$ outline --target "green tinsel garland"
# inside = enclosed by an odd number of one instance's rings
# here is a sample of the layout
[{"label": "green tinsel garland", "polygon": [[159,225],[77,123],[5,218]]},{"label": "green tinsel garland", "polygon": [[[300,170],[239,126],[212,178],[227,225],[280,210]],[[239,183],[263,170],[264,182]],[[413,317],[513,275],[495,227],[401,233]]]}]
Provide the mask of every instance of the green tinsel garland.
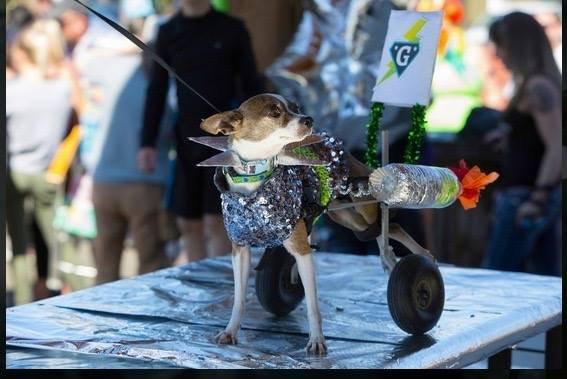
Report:
[{"label": "green tinsel garland", "polygon": [[[330,186],[330,175],[326,168],[321,166],[311,166],[319,180],[320,186],[320,203],[323,207],[327,206],[331,199],[332,190]],[[319,156],[308,147],[298,147],[292,150],[295,153],[311,159],[319,159]]]},{"label": "green tinsel garland", "polygon": [[379,123],[383,113],[384,104],[380,102],[374,102],[371,107],[369,120],[366,125],[367,131],[367,150],[365,154],[365,160],[367,165],[371,168],[377,168],[379,164],[378,159],[378,141]]},{"label": "green tinsel garland", "polygon": [[408,136],[408,142],[405,149],[404,156],[404,162],[408,164],[416,164],[420,157],[421,152],[420,152],[426,131],[425,128],[426,119],[425,121],[426,108],[422,105],[417,104],[412,107],[411,116],[411,127]]}]

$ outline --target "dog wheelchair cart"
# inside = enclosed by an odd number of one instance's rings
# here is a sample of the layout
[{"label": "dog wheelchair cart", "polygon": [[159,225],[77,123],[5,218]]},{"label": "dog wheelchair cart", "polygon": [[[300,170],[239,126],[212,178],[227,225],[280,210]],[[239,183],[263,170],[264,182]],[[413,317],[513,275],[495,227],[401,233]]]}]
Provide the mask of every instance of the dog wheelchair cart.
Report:
[{"label": "dog wheelchair cart", "polygon": [[[426,333],[434,327],[442,314],[444,303],[444,283],[440,272],[436,264],[429,258],[421,255],[411,254],[400,259],[396,264],[389,277],[387,289],[387,298],[389,311],[395,323],[403,330],[408,333],[417,335]],[[304,298],[304,291],[294,258],[283,246],[266,248],[256,270],[255,286],[257,298],[264,309],[277,316],[285,316],[295,309]],[[382,254],[389,248],[388,243],[389,208],[387,204],[380,202],[381,212],[381,236],[378,240]],[[382,160],[384,166],[388,163],[388,130],[382,130]]]}]

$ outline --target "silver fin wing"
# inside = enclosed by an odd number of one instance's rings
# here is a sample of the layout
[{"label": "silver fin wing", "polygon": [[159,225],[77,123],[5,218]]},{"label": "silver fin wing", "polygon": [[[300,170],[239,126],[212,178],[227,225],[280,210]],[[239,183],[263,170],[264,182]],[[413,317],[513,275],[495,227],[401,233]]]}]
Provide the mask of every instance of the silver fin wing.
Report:
[{"label": "silver fin wing", "polygon": [[228,150],[228,136],[203,136],[201,137],[188,137],[189,140],[215,149],[220,151],[224,151]]},{"label": "silver fin wing", "polygon": [[233,167],[240,166],[241,164],[240,160],[237,155],[233,151],[227,150],[203,161],[197,164],[197,166],[202,167]]}]

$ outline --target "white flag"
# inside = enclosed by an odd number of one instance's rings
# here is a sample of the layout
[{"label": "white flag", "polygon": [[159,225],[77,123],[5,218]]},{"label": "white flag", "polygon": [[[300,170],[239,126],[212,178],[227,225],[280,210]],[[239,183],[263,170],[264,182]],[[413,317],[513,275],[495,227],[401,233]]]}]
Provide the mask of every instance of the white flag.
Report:
[{"label": "white flag", "polygon": [[392,11],[389,20],[388,28],[378,72],[377,81],[372,98],[372,102],[381,102],[392,105],[410,107],[416,104],[420,104],[425,106],[429,104],[431,91],[431,85],[442,20],[442,12],[435,12]]}]

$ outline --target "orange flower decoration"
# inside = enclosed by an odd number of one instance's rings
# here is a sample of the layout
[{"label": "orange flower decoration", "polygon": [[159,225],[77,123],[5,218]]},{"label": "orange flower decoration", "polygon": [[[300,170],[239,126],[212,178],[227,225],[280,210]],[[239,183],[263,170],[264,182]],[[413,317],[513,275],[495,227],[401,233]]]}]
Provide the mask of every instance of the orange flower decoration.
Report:
[{"label": "orange flower decoration", "polygon": [[469,169],[465,161],[462,159],[459,163],[459,167],[452,167],[450,168],[456,175],[461,183],[463,191],[459,197],[461,204],[465,210],[475,208],[480,198],[480,191],[485,189],[487,185],[495,181],[499,177],[499,173],[493,172],[487,175],[482,172],[478,166],[475,166]]}]

